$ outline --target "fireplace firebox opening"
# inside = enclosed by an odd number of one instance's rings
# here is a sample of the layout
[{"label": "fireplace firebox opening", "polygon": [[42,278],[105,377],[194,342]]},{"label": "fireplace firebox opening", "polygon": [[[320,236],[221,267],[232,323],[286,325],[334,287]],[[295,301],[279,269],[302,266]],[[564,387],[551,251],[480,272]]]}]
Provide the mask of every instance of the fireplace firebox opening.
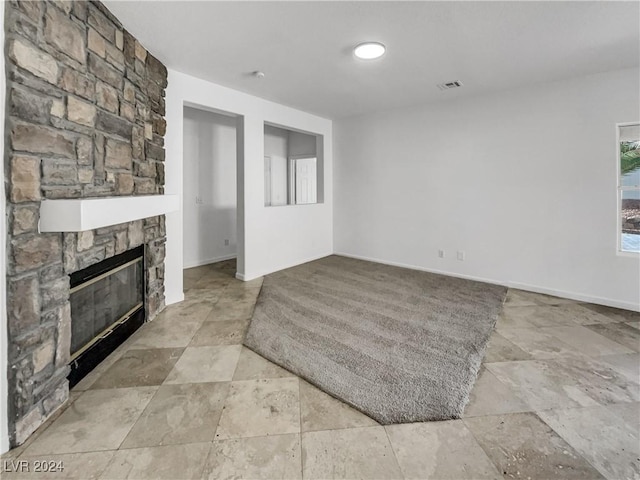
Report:
[{"label": "fireplace firebox opening", "polygon": [[76,384],[130,336],[144,323],[146,316],[145,307],[144,244],[118,255],[100,262],[70,275],[71,331],[71,352],[70,373],[68,377],[70,389]]}]

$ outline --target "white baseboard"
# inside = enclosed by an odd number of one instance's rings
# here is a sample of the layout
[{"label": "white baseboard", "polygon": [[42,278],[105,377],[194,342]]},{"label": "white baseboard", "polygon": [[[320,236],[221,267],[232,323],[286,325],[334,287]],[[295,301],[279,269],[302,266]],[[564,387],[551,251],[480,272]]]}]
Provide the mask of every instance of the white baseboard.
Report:
[{"label": "white baseboard", "polygon": [[236,258],[238,254],[234,253],[232,254],[224,255],[196,261],[192,262],[184,263],[183,267],[184,269],[193,268],[214,263],[231,259]]},{"label": "white baseboard", "polygon": [[287,264],[278,266],[278,267],[271,269],[257,272],[253,272],[242,274],[236,273],[236,278],[243,281],[248,281],[279,271],[323,258],[334,254],[331,252],[307,258]]},{"label": "white baseboard", "polygon": [[[237,254],[232,254],[216,257],[211,258],[204,260],[199,260],[195,262],[191,262],[183,266],[184,269],[193,268],[218,262],[235,258],[237,257]],[[165,304],[170,305],[181,302],[185,299],[183,291],[180,295],[172,296],[165,296]]]},{"label": "white baseboard", "polygon": [[166,306],[170,305],[184,301],[185,297],[183,291],[180,295],[165,297],[165,304]]},{"label": "white baseboard", "polygon": [[515,282],[508,282],[507,286],[513,288],[527,291],[555,296],[583,302],[597,304],[634,311],[640,312],[640,305],[629,302],[601,297],[574,292],[570,292],[532,285]]},{"label": "white baseboard", "polygon": [[336,252],[333,254],[347,257],[415,270],[472,280],[499,285],[512,288],[570,299],[578,301],[602,305],[634,311],[640,311],[640,305],[629,302],[590,295],[553,289],[510,281],[506,281],[474,276],[439,270],[426,268],[414,265],[388,261],[364,256],[341,252]]},{"label": "white baseboard", "polygon": [[388,261],[354,254],[339,252],[334,252],[335,255],[378,263],[393,266],[405,268],[413,270],[421,271],[449,276],[459,278],[504,286],[507,286],[505,282],[493,279],[468,275],[440,270],[427,268],[410,264]]}]

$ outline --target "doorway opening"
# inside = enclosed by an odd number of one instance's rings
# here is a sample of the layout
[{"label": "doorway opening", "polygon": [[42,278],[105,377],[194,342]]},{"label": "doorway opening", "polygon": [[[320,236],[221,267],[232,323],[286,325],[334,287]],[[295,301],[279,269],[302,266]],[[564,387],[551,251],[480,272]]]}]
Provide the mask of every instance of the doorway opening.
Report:
[{"label": "doorway opening", "polygon": [[235,259],[238,255],[238,227],[237,152],[238,116],[211,111],[184,105],[183,142],[183,268],[190,268]]}]

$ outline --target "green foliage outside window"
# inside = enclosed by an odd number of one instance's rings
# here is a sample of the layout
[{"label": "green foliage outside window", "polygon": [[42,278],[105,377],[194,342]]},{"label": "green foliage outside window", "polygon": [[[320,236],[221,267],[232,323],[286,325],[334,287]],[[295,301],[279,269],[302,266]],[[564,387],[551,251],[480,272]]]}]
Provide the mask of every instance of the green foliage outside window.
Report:
[{"label": "green foliage outside window", "polygon": [[624,175],[640,169],[640,141],[634,141],[628,142],[624,141],[620,143],[620,160],[621,164],[620,167],[621,175]]}]

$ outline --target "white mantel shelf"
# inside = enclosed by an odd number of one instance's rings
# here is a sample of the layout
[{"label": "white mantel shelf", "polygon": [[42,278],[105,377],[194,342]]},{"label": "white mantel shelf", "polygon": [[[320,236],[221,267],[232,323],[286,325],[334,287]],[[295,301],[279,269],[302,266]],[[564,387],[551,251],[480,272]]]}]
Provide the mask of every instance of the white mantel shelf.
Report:
[{"label": "white mantel shelf", "polygon": [[40,232],[79,232],[128,222],[173,212],[179,209],[179,195],[146,195],[144,196],[123,196],[75,199],[43,200],[40,206],[40,219],[39,228]]}]

